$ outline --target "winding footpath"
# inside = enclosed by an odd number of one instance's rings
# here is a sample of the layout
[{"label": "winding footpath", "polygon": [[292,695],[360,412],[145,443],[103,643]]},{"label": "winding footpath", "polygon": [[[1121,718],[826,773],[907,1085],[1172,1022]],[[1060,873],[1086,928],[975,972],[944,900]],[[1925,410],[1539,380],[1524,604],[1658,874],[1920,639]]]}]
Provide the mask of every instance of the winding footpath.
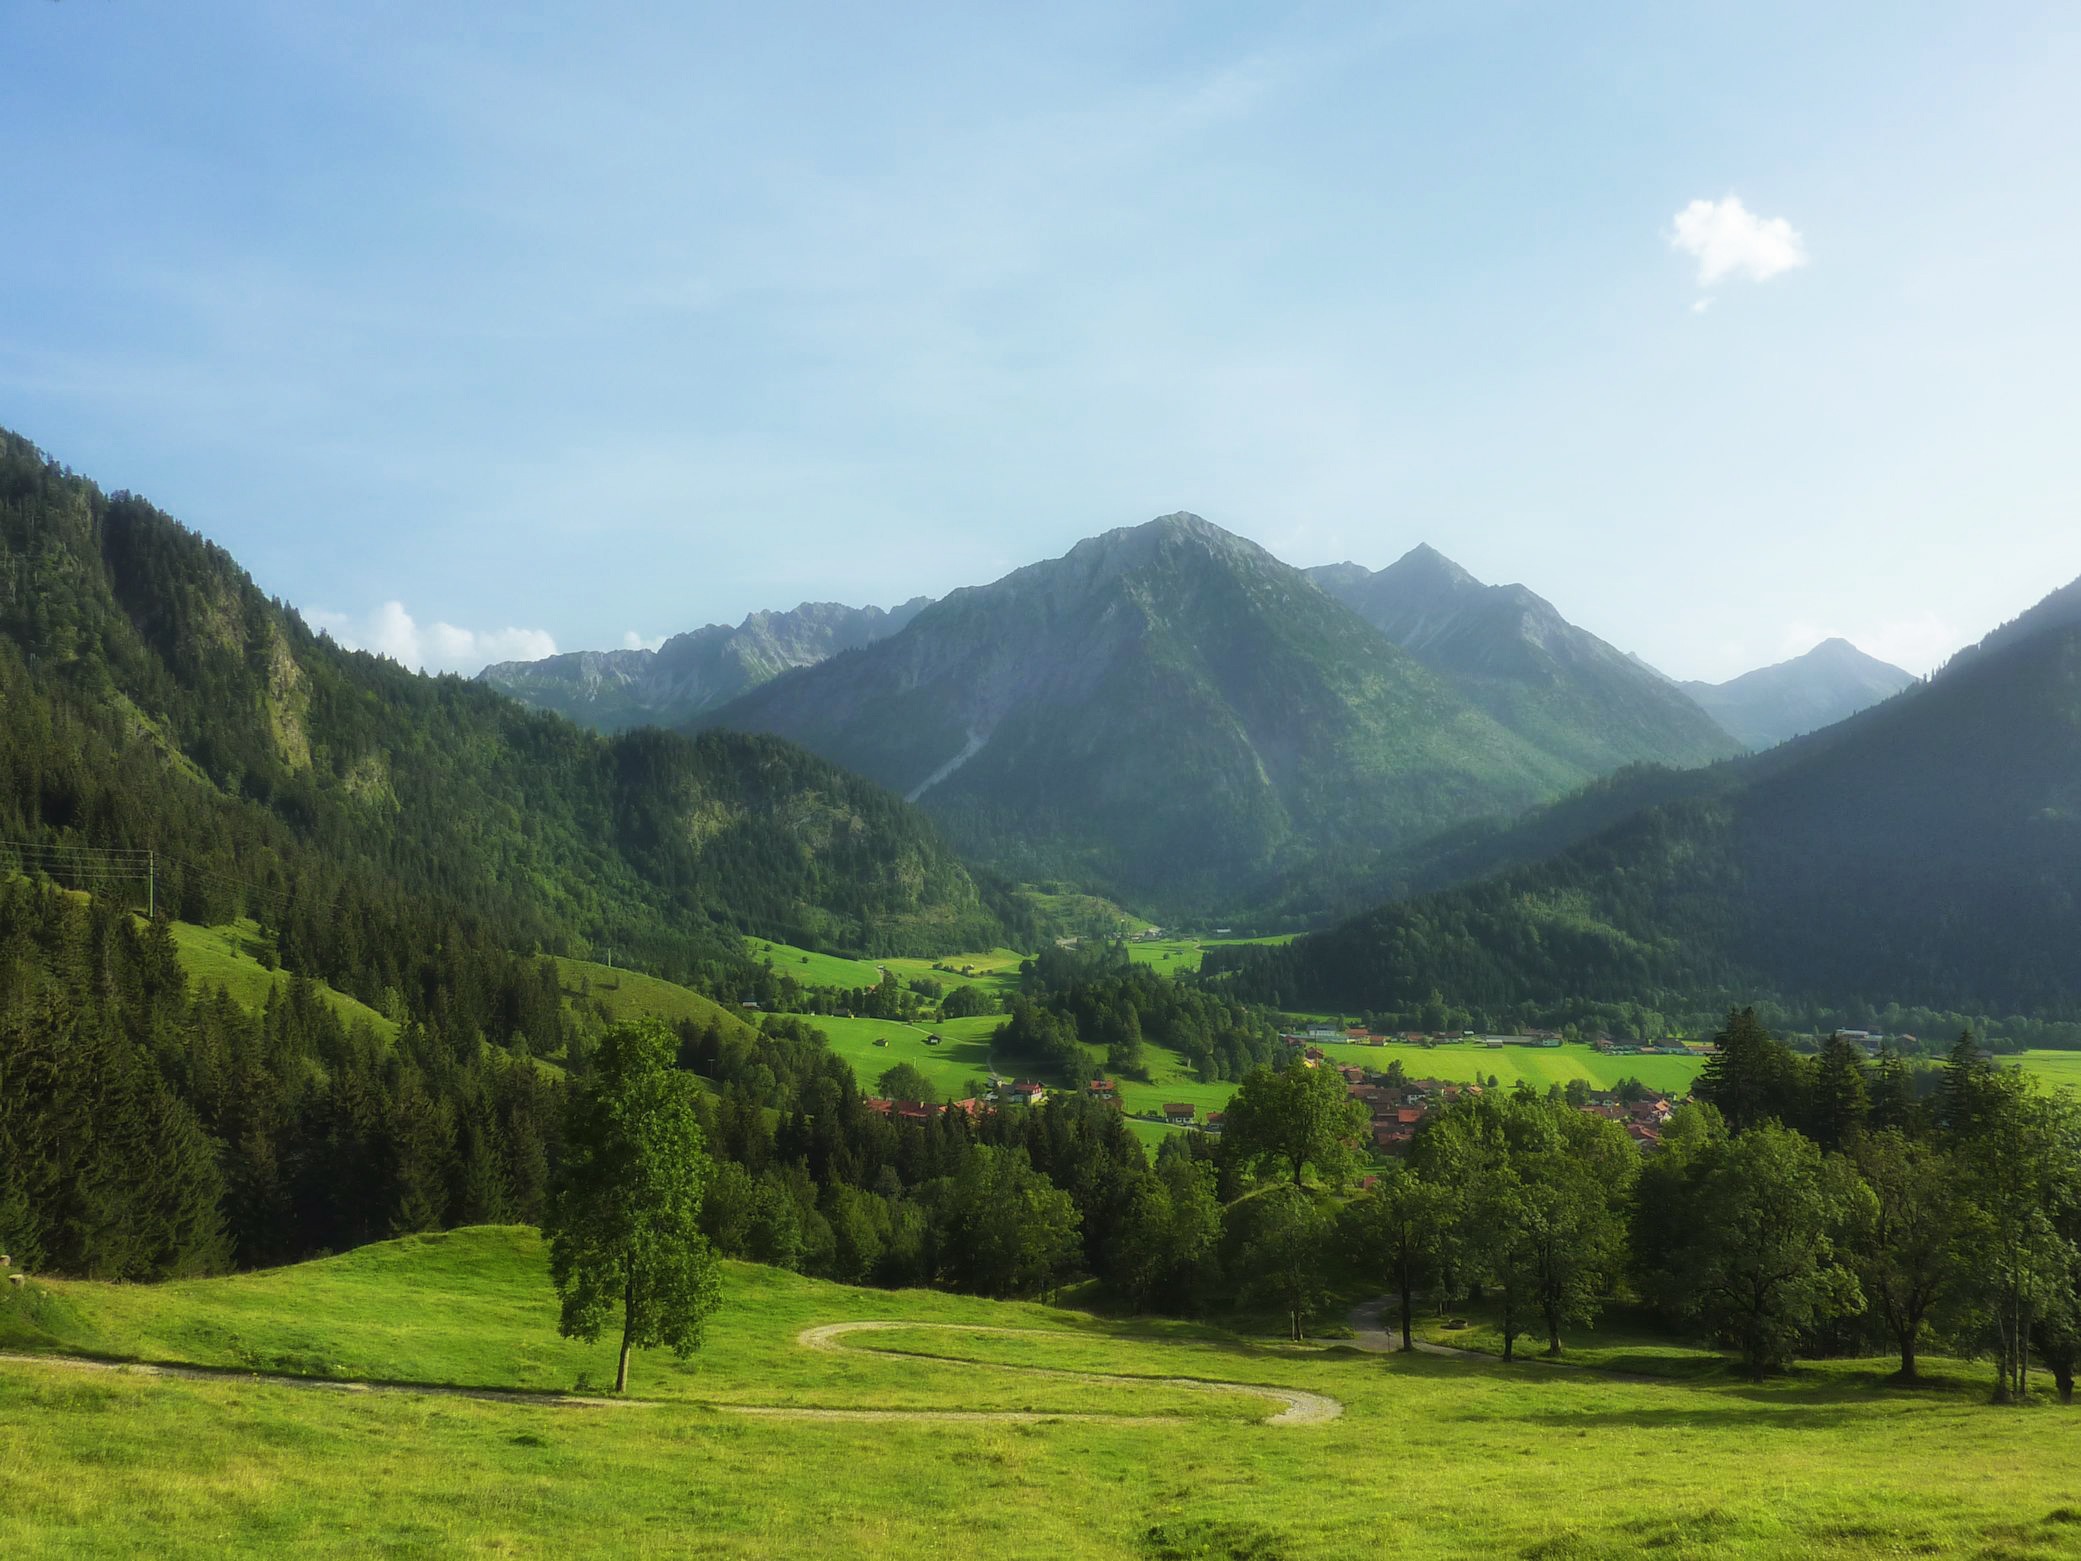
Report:
[{"label": "winding footpath", "polygon": [[[394,1394],[456,1398],[544,1407],[663,1408],[679,1402],[724,1413],[772,1419],[1024,1424],[1066,1422],[1148,1425],[1183,1423],[1184,1416],[1041,1411],[753,1405],[646,1399],[420,1383],[360,1381],[268,1373],[237,1368],[113,1361],[66,1355],[0,1352],[0,1364],[45,1366],[59,1369],[205,1381],[237,1381],[352,1394]],[[979,1370],[1011,1372],[1107,1387],[1149,1388],[1252,1397],[1280,1406],[1261,1423],[1283,1427],[1327,1424],[1343,1414],[1343,1404],[1327,1395],[1286,1387],[1186,1377],[1153,1377],[957,1359],[841,1343],[856,1334],[897,1331],[1050,1338],[1085,1337],[1052,1330],[886,1320],[841,1322],[811,1326],[797,1335],[796,1342],[808,1350],[833,1353],[852,1351],[908,1361],[927,1360]]]}]

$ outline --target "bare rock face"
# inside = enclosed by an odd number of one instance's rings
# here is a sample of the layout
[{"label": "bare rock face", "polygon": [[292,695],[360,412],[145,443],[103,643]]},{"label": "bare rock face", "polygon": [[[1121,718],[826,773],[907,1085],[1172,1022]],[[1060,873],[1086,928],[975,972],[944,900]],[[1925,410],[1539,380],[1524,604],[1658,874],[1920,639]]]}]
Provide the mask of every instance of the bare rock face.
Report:
[{"label": "bare rock face", "polygon": [[921,596],[892,609],[856,608],[835,603],[805,603],[787,612],[754,611],[737,626],[713,625],[671,637],[657,649],[570,652],[532,662],[503,662],[486,667],[479,678],[524,703],[555,711],[607,733],[642,725],[677,726],[787,671],[813,664],[896,633],[930,602]]}]

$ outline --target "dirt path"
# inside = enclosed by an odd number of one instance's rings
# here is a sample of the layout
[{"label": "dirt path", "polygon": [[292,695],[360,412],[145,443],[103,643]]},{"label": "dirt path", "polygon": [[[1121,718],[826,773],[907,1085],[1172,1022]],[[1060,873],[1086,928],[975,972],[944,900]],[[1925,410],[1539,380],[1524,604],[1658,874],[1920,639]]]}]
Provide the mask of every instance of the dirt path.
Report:
[{"label": "dirt path", "polygon": [[[77,1356],[0,1352],[0,1364],[40,1365],[64,1370],[204,1381],[236,1381],[351,1394],[395,1394],[453,1398],[542,1407],[663,1408],[678,1402],[723,1413],[756,1417],[832,1421],[879,1421],[1028,1424],[1055,1421],[1142,1425],[1182,1424],[1184,1416],[1073,1412],[910,1409],[729,1404],[586,1395],[499,1388],[346,1380],[259,1372],[235,1368],[100,1360]],[[1154,1387],[1259,1398],[1283,1406],[1262,1423],[1275,1426],[1321,1425],[1340,1417],[1344,1406],[1335,1398],[1298,1389],[1183,1377],[1148,1377],[923,1356],[901,1351],[846,1346],[838,1342],[856,1333],[902,1330],[1058,1338],[1058,1331],[888,1320],[844,1322],[809,1327],[797,1335],[797,1343],[811,1350],[838,1353],[851,1348],[890,1359],[931,1360],[982,1370],[1015,1372],[1105,1386]]]},{"label": "dirt path", "polygon": [[[969,1367],[1042,1376],[1106,1386],[1162,1387],[1187,1391],[1256,1397],[1284,1406],[1262,1423],[1279,1426],[1323,1424],[1338,1418],[1344,1410],[1340,1400],[1299,1389],[1186,1377],[1149,1377],[1001,1363],[959,1361]],[[889,1320],[847,1322],[814,1326],[797,1335],[797,1342],[809,1349],[836,1352],[845,1347],[895,1359],[942,1359],[901,1351],[842,1346],[838,1341],[856,1333],[891,1331],[941,1331],[975,1335],[1060,1337],[1057,1330],[1013,1328]],[[1099,1415],[1029,1415],[1023,1412],[953,1411],[802,1411],[796,1413],[808,1416],[895,1418],[901,1416],[941,1419],[947,1415],[983,1419],[1027,1418],[1117,1420],[1123,1417]],[[1143,1417],[1138,1423],[1170,1423],[1179,1417]]]}]

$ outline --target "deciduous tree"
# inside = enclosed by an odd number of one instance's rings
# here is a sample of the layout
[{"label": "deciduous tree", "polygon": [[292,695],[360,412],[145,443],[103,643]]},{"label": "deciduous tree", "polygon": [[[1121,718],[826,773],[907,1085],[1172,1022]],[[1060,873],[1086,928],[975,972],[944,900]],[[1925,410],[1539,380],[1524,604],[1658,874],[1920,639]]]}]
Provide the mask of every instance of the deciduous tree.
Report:
[{"label": "deciduous tree", "polygon": [[618,1306],[624,1321],[614,1391],[626,1392],[630,1355],[636,1346],[667,1345],[685,1359],[700,1345],[705,1321],[721,1301],[717,1262],[700,1226],[702,1200],[711,1171],[696,1113],[694,1078],[675,1067],[676,1040],[661,1023],[650,1021],[615,1026],[604,1037],[590,1075],[570,1096],[564,1152],[548,1221],[552,1278],[562,1301],[560,1329],[568,1337],[595,1340]]}]

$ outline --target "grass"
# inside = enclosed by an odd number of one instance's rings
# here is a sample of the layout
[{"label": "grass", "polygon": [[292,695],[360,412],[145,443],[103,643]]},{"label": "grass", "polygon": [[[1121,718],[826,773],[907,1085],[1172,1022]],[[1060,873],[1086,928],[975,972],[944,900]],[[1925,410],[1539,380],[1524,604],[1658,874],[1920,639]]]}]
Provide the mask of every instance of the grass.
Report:
[{"label": "grass", "polygon": [[936,958],[889,958],[883,962],[887,968],[897,973],[906,985],[917,978],[931,978],[949,989],[957,985],[979,987],[998,997],[1017,989],[1020,966],[1028,956],[1009,949],[1000,948],[982,952],[950,955]]},{"label": "grass", "polygon": [[[1607,1306],[1592,1327],[1572,1326],[1563,1330],[1561,1361],[1570,1365],[1649,1376],[1691,1379],[1727,1378],[1732,1369],[1728,1355],[1672,1334],[1643,1308],[1621,1303]],[[1413,1319],[1416,1336],[1426,1341],[1500,1358],[1503,1340],[1494,1305],[1476,1304],[1459,1307],[1449,1319],[1421,1313]],[[1518,1336],[1514,1353],[1530,1358],[1544,1357],[1548,1342],[1537,1327]],[[1392,1331],[1397,1325],[1391,1313],[1384,1325]],[[1467,1326],[1454,1329],[1450,1322],[1464,1322]]]},{"label": "grass", "polygon": [[754,962],[771,964],[777,974],[787,974],[803,986],[848,990],[878,985],[883,974],[876,963],[823,953],[749,936],[744,942]]},{"label": "grass", "polygon": [[[261,946],[258,925],[249,919],[222,926],[206,927],[176,921],[169,924],[182,965],[194,990],[207,993],[222,988],[242,1007],[256,1014],[264,1009],[271,990],[286,991],[293,979],[288,971],[267,968],[256,956]],[[320,981],[314,983],[320,999],[332,1007],[349,1027],[362,1022],[387,1041],[394,1041],[399,1027],[382,1013]]]},{"label": "grass", "polygon": [[1163,973],[1196,972],[1201,968],[1204,949],[1217,946],[1260,945],[1281,945],[1292,942],[1297,933],[1254,938],[1165,939],[1131,942],[1128,946],[1129,958],[1134,964],[1147,965]]},{"label": "grass", "polygon": [[735,1023],[744,1023],[742,1015],[686,988],[661,979],[592,962],[559,957],[555,961],[566,997],[597,1001],[605,1007],[612,1021],[654,1018],[670,1023],[688,1020],[704,1024],[718,1016]]},{"label": "grass", "polygon": [[[42,1364],[0,1364],[0,1504],[12,1553],[79,1555],[690,1553],[704,1556],[1230,1558],[1753,1556],[1978,1554],[2020,1558],[2071,1555],[2081,1539],[2081,1443],[2065,1410],[1986,1408],[1981,1377],[1938,1362],[1936,1386],[1910,1395],[1876,1387],[1869,1362],[1808,1369],[1758,1388],[1727,1379],[1641,1383],[1527,1366],[1292,1347],[1187,1324],[1106,1322],[1070,1311],[917,1292],[872,1293],[730,1264],[724,1307],[692,1364],[640,1352],[632,1386],[653,1403],[633,1409],[560,1408],[390,1394],[319,1393],[264,1379],[193,1380],[88,1374]],[[35,1310],[39,1344],[166,1360],[486,1387],[561,1388],[610,1378],[612,1347],[559,1340],[539,1240],[528,1230],[488,1229],[410,1239],[283,1271],[151,1288],[50,1283],[0,1298],[0,1339],[22,1343]],[[1324,1426],[1266,1427],[1257,1400],[1026,1374],[1019,1365],[1278,1384],[1333,1395],[1346,1412]],[[725,1412],[737,1403],[1167,1415],[1172,1424],[765,1420]],[[811,1323],[873,1318],[1047,1330],[1040,1338],[940,1332],[873,1336],[906,1357],[805,1351],[794,1336]]]},{"label": "grass", "polygon": [[2056,1087],[2081,1088],[2081,1051],[2035,1049],[1998,1060],[2012,1061],[2047,1084]]},{"label": "grass", "polygon": [[1670,1056],[1617,1056],[1600,1053],[1588,1045],[1570,1044],[1556,1048],[1508,1047],[1490,1049],[1475,1043],[1450,1043],[1432,1047],[1399,1043],[1377,1046],[1325,1042],[1320,1048],[1331,1060],[1384,1071],[1391,1061],[1399,1060],[1409,1078],[1436,1078],[1451,1082],[1483,1081],[1494,1075],[1505,1088],[1523,1078],[1543,1093],[1549,1085],[1582,1078],[1591,1088],[1609,1089],[1630,1077],[1656,1090],[1679,1095],[1688,1091],[1703,1067],[1703,1058]]},{"label": "grass", "polygon": [[[999,1015],[940,1021],[921,1028],[897,1021],[806,1015],[801,1020],[826,1034],[832,1052],[849,1062],[862,1089],[874,1093],[879,1075],[899,1062],[912,1064],[931,1081],[942,1100],[967,1097],[972,1082],[991,1073],[990,1039],[1004,1019]],[[927,1045],[927,1036],[941,1035],[941,1045]],[[875,1046],[877,1039],[887,1041],[887,1046]]]}]

